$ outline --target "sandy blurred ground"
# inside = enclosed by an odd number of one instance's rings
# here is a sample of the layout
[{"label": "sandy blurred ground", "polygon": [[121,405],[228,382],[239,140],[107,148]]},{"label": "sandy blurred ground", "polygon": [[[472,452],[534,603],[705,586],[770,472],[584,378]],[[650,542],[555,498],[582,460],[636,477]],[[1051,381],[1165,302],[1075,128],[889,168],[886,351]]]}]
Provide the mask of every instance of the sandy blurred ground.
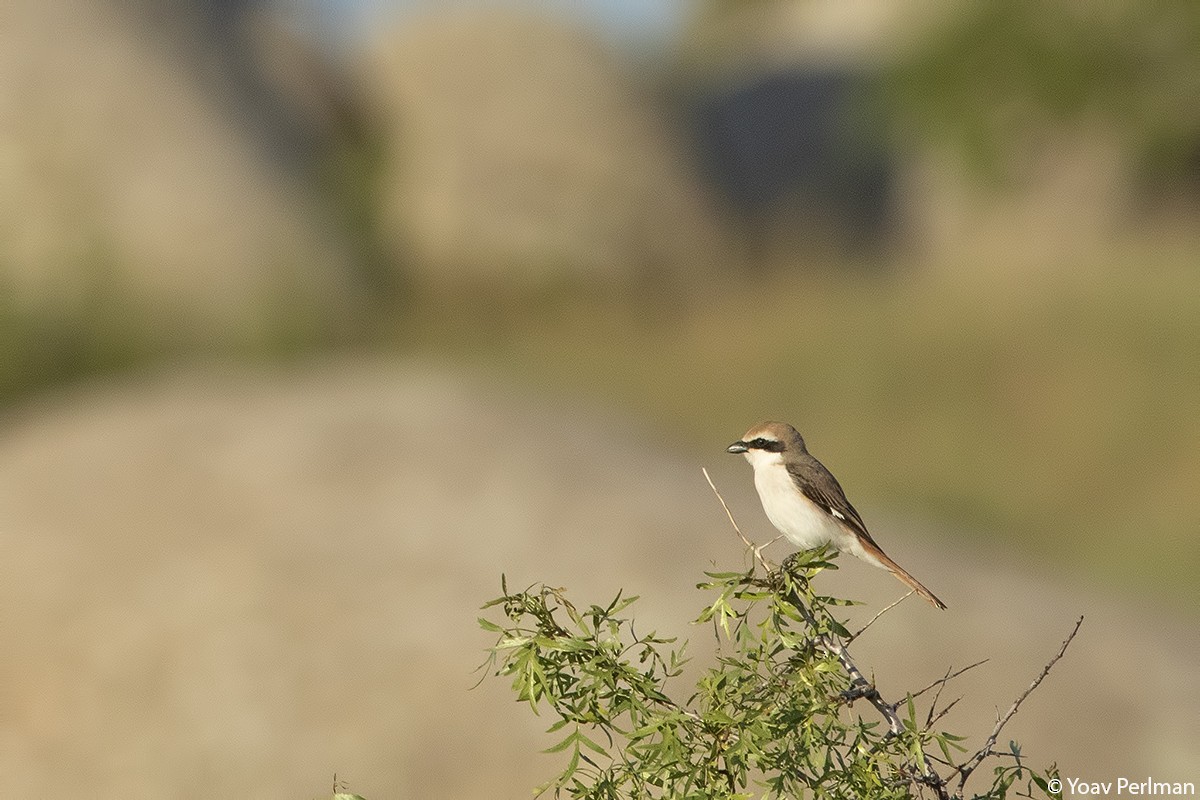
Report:
[{"label": "sandy blurred ground", "polygon": [[[747,532],[767,538],[746,465],[721,450],[740,431],[714,431],[710,452],[687,454],[655,431],[595,408],[535,398],[496,382],[417,362],[327,361],[257,375],[235,370],[192,370],[31,402],[5,419],[0,434],[0,679],[0,767],[7,795],[43,797],[311,798],[327,793],[334,776],[365,797],[521,797],[554,771],[540,720],[512,700],[506,680],[492,678],[471,692],[489,638],[475,626],[478,606],[498,593],[501,572],[513,587],[541,581],[567,586],[578,603],[606,601],[619,589],[642,594],[638,626],[692,638],[698,660],[708,651],[709,630],[686,626],[706,601],[693,587],[707,567],[740,567],[744,555],[699,470],[707,465]],[[861,508],[883,545],[951,604],[944,614],[911,600],[892,612],[854,647],[859,662],[889,698],[924,685],[954,666],[990,659],[943,696],[967,695],[944,725],[977,743],[1052,654],[1079,614],[1087,617],[1075,645],[1003,735],[1020,740],[1033,764],[1057,760],[1065,776],[1185,781],[1200,776],[1200,703],[1189,689],[1200,661],[1200,634],[1168,609],[1136,607],[1073,585],[1071,564],[1031,566],[1013,552],[931,547],[919,523],[890,521],[882,509]],[[890,577],[856,562],[824,580],[829,591],[867,601],[853,616],[862,621],[899,593]]]}]

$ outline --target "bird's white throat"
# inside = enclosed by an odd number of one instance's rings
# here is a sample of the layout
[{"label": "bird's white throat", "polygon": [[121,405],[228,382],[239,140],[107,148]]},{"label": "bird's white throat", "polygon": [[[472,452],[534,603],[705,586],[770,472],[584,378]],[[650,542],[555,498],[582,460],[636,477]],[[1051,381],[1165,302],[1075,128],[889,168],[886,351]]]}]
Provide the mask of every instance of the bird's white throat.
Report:
[{"label": "bird's white throat", "polygon": [[793,544],[803,549],[812,549],[829,543],[837,550],[864,557],[856,537],[834,518],[803,495],[799,490],[787,469],[780,454],[761,451],[752,451],[746,456],[754,468],[755,485],[763,507],[770,521]]}]

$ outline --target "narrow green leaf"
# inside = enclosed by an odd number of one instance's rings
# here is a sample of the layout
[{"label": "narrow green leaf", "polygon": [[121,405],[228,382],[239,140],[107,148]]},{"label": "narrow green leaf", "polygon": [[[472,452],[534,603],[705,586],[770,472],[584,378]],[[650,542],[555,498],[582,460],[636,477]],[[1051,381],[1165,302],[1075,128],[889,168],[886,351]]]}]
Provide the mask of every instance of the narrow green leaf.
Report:
[{"label": "narrow green leaf", "polygon": [[939,736],[935,738],[946,761],[953,763],[953,758],[948,745],[944,737]]},{"label": "narrow green leaf", "polygon": [[579,728],[577,728],[556,744],[542,751],[547,754],[560,752],[575,743],[580,736]]},{"label": "narrow green leaf", "polygon": [[570,760],[558,780],[560,786],[572,778],[577,770],[580,762],[580,750],[577,745],[573,751]]},{"label": "narrow green leaf", "polygon": [[529,637],[515,637],[503,640],[495,645],[491,650],[496,651],[515,649],[524,647],[532,641]]},{"label": "narrow green leaf", "polygon": [[578,735],[578,740],[587,747],[600,755],[604,756],[608,754],[604,747],[597,743],[580,732]]}]

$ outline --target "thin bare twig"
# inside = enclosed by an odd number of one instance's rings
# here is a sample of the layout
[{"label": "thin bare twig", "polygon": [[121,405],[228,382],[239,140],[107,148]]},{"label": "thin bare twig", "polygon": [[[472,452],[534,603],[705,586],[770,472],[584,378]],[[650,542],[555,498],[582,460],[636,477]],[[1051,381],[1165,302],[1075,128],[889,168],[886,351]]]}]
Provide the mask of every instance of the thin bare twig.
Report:
[{"label": "thin bare twig", "polygon": [[1004,716],[1000,717],[984,745],[972,758],[958,768],[959,776],[959,793],[961,794],[964,786],[971,773],[989,756],[1002,729],[1017,712],[1024,701],[1042,682],[1056,663],[1060,660],[1075,637],[1084,619],[1081,614],[1070,634],[1063,642],[1059,650],[1025,691],[1017,698]]},{"label": "thin bare twig", "polygon": [[944,677],[934,681],[911,696],[915,699],[936,686],[940,686],[974,668],[987,663],[989,659],[983,659],[959,670],[948,674]]},{"label": "thin bare twig", "polygon": [[878,612],[861,628],[846,640],[847,645],[853,642],[883,615],[914,594],[916,590],[911,590]]},{"label": "thin bare twig", "polygon": [[938,688],[931,703],[927,717],[926,728],[929,728],[932,723],[933,716],[942,691],[950,677],[952,669],[952,665],[947,671],[943,678],[938,683]]},{"label": "thin bare twig", "polygon": [[929,721],[926,727],[930,728],[942,718],[954,707],[955,707],[962,698],[961,696],[950,703],[933,717]]},{"label": "thin bare twig", "polygon": [[755,545],[743,534],[735,520],[726,502],[712,480],[706,468],[702,467],[702,471],[707,481],[723,508],[736,533],[743,543],[752,553],[754,558],[764,570],[769,573],[776,567],[762,556],[762,550],[780,539],[779,535],[763,545]]}]

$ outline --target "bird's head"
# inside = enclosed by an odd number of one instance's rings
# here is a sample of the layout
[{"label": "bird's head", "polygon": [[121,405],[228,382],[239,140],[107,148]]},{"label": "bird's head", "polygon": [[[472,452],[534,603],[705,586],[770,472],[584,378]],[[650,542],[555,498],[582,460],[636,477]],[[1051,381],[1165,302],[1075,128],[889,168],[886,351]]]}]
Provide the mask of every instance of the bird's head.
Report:
[{"label": "bird's head", "polygon": [[798,454],[806,451],[803,439],[797,430],[789,424],[777,422],[764,422],[753,427],[744,434],[742,438],[729,446],[726,451],[733,454],[743,454],[752,465],[781,462],[788,453]]}]

